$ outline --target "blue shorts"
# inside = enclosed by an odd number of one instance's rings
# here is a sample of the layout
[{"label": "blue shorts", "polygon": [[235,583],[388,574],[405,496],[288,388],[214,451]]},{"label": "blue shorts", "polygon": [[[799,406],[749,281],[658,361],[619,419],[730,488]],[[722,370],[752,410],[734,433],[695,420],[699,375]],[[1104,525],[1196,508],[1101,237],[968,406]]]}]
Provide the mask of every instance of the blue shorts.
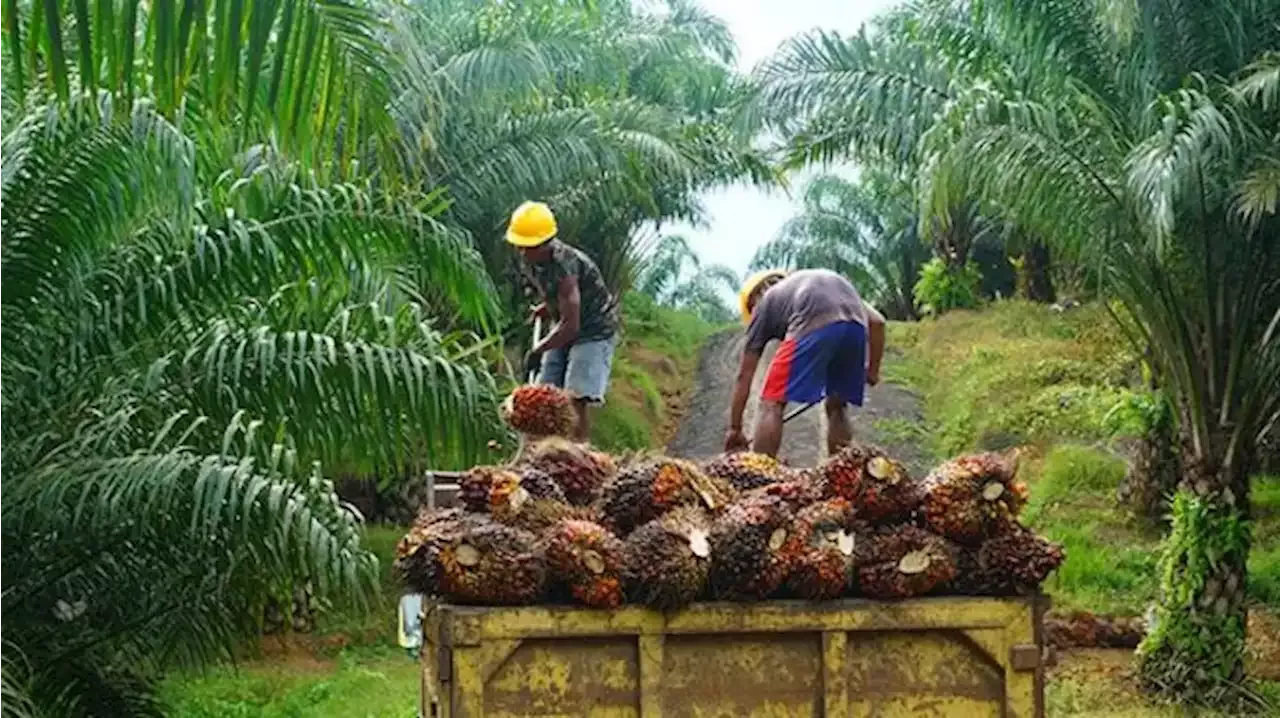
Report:
[{"label": "blue shorts", "polygon": [[552,349],[544,353],[538,381],[564,388],[575,397],[593,403],[603,404],[609,381],[613,356],[617,339],[616,335],[605,339],[576,343],[567,348]]},{"label": "blue shorts", "polygon": [[815,330],[796,338],[785,338],[774,356],[768,371],[762,395],[765,401],[813,403],[830,396],[861,407],[863,402],[866,378],[867,337],[865,327],[857,322],[837,322]]}]

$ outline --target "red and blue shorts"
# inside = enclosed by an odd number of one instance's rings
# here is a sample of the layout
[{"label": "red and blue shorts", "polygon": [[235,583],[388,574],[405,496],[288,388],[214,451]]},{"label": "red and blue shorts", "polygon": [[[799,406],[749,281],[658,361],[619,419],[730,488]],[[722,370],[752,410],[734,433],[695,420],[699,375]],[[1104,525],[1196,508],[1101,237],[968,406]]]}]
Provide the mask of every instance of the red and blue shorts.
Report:
[{"label": "red and blue shorts", "polygon": [[866,377],[866,353],[867,337],[865,327],[857,322],[837,322],[807,333],[799,337],[784,339],[773,358],[767,374],[762,396],[765,401],[813,403],[830,396],[861,407],[863,402]]}]

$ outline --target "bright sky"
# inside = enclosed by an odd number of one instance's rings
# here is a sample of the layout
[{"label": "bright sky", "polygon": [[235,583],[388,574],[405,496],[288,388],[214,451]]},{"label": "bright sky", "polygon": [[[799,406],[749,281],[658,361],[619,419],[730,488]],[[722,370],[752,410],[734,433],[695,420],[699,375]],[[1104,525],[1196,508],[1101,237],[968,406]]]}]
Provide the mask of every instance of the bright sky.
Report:
[{"label": "bright sky", "polygon": [[[701,5],[727,22],[738,43],[740,69],[748,71],[790,37],[819,27],[844,33],[854,33],[867,19],[896,4],[896,0],[702,0]],[[781,193],[768,194],[754,188],[730,187],[708,194],[703,201],[711,218],[709,230],[700,230],[684,225],[667,225],[663,233],[678,233],[687,237],[704,262],[724,264],[742,274],[756,249],[771,238],[798,209],[798,192],[808,172],[791,177],[792,192],[797,194],[794,200]]]}]

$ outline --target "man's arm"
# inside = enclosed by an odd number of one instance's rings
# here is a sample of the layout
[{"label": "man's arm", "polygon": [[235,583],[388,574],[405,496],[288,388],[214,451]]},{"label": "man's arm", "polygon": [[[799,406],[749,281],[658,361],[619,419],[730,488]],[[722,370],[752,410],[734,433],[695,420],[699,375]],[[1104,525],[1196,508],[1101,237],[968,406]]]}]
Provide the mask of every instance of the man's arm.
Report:
[{"label": "man's arm", "polygon": [[726,450],[731,451],[746,448],[747,442],[743,429],[743,422],[746,405],[749,397],[751,387],[761,354],[745,348],[741,357],[739,370],[735,385],[731,403],[729,427],[726,437]]},{"label": "man's arm", "polygon": [[886,320],[880,312],[870,305],[864,302],[868,324],[869,357],[867,371],[867,383],[873,386],[879,383],[880,377],[879,373],[886,343]]},{"label": "man's arm", "polygon": [[549,350],[568,346],[576,339],[580,330],[580,294],[576,277],[569,275],[560,279],[557,288],[557,301],[559,321],[551,333],[534,348],[534,353],[541,354]]}]

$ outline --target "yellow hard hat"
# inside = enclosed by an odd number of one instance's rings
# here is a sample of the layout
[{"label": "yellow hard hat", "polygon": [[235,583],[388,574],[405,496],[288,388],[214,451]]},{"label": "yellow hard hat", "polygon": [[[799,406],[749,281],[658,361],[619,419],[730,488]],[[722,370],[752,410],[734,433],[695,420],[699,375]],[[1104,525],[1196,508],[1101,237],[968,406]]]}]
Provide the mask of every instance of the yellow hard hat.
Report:
[{"label": "yellow hard hat", "polygon": [[545,203],[528,201],[520,205],[512,214],[506,234],[507,242],[518,247],[536,247],[555,237],[557,233],[557,224],[553,213]]},{"label": "yellow hard hat", "polygon": [[786,276],[787,272],[779,269],[770,269],[758,272],[749,277],[743,285],[739,294],[739,303],[743,324],[749,323],[751,318],[751,309],[749,302],[753,294],[762,283],[772,280],[776,282]]}]

